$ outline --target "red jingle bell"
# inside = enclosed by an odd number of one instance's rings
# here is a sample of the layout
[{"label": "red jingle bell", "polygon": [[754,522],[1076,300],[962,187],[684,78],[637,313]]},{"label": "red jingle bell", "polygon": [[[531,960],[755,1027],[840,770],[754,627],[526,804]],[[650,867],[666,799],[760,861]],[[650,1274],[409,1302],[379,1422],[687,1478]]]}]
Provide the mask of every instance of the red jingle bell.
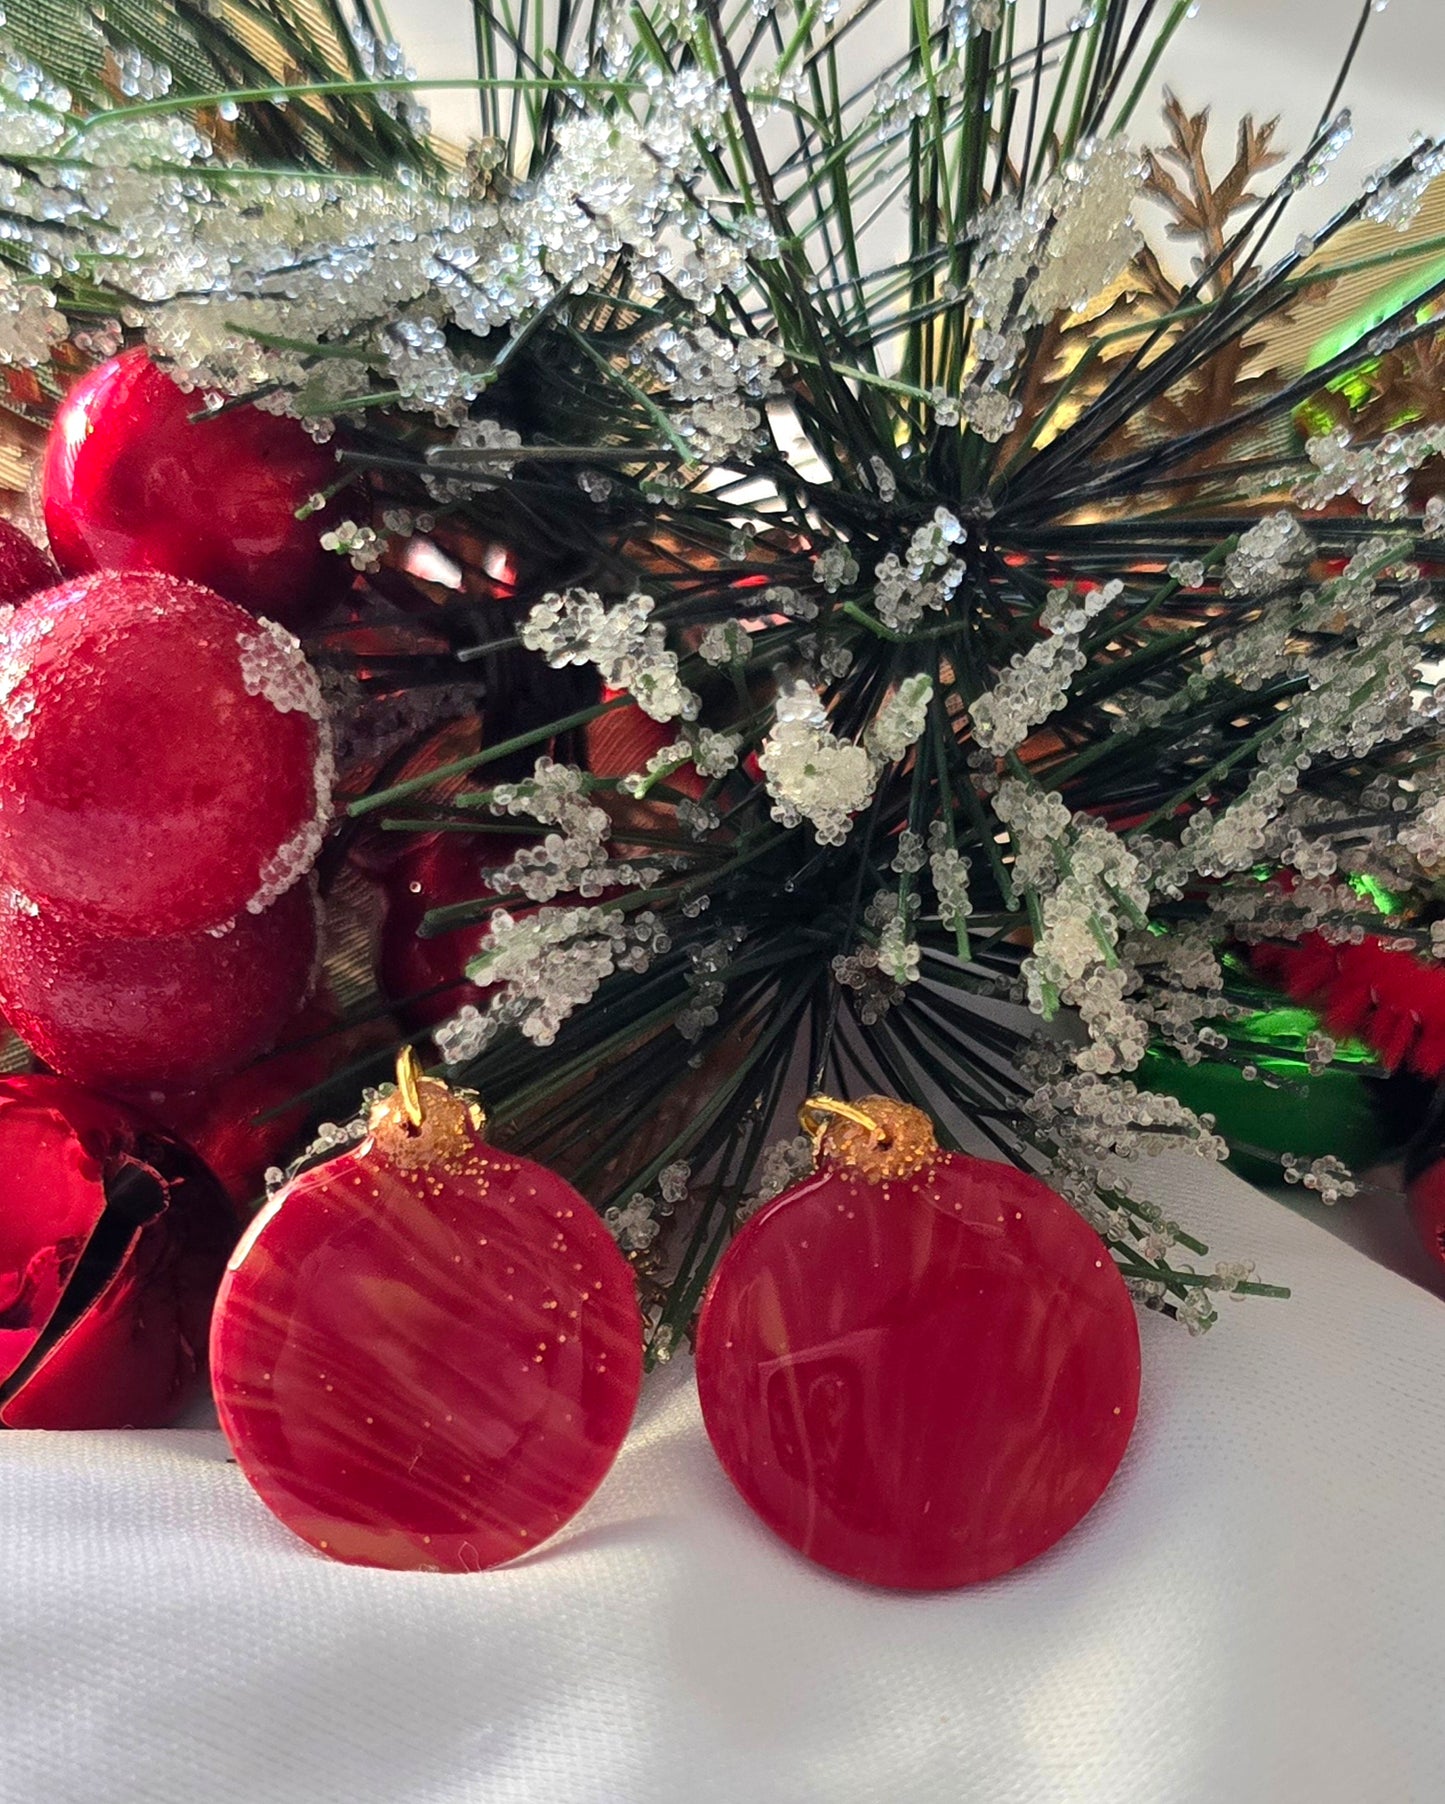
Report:
[{"label": "red jingle bell", "polygon": [[996,1577],[1038,1556],[1072,1528],[1098,1500],[1123,1456],[1136,1416],[1140,1371],[1137,1323],[1126,1289],[1104,1243],[1071,1207],[1038,1180],[1011,1167],[941,1152],[922,1112],[882,1097],[851,1106],[817,1098],[805,1113],[817,1147],[816,1172],[774,1200],[742,1228],[713,1275],[696,1332],[696,1372],[704,1423],[724,1469],[747,1503],[784,1540],[820,1565],[872,1584],[902,1588],[952,1588]]},{"label": "red jingle bell", "polygon": [[231,1262],[213,1319],[211,1358],[219,1417],[243,1473],[278,1518],[314,1547],[341,1561],[401,1569],[478,1571],[535,1548],[563,1525],[600,1484],[627,1432],[640,1385],[642,1325],[630,1268],[587,1203],[553,1172],[487,1144],[472,1105],[440,1083],[417,1077],[414,1059],[401,1065],[397,1095],[379,1106],[363,1143],[298,1176],[252,1224]]},{"label": "red jingle bell", "polygon": [[147,1129],[134,1115],[57,1077],[19,1076],[0,1081],[0,1423],[13,1428],[153,1427],[171,1421],[204,1377],[207,1326],[214,1295],[237,1231],[236,1217],[215,1179],[184,1145]]},{"label": "red jingle bell", "polygon": [[32,594],[52,586],[58,581],[58,573],[50,559],[28,536],[10,521],[0,518],[0,606],[17,604]]},{"label": "red jingle bell", "polygon": [[26,897],[121,935],[186,933],[226,925],[243,911],[259,913],[310,870],[329,819],[332,768],[329,732],[317,678],[290,634],[198,586],[162,574],[107,572],[66,584],[38,596],[11,617],[0,645],[0,874]]},{"label": "red jingle bell", "polygon": [[56,413],[47,445],[43,473],[43,510],[54,555],[67,577],[104,569],[155,570],[203,584],[250,611],[296,626],[348,586],[352,574],[345,561],[319,544],[330,515],[296,519],[297,508],[337,480],[335,452],[314,442],[299,423],[246,405],[194,420],[207,406],[203,393],[186,393],[138,347],[100,364],[71,387]]},{"label": "red jingle bell", "polygon": [[63,1076],[100,1089],[177,1086],[192,1088],[234,1070],[270,1047],[300,1005],[314,977],[318,948],[317,910],[311,887],[297,884],[262,914],[241,913],[228,931],[120,939],[18,899],[0,894],[0,1012],[47,1065]]}]

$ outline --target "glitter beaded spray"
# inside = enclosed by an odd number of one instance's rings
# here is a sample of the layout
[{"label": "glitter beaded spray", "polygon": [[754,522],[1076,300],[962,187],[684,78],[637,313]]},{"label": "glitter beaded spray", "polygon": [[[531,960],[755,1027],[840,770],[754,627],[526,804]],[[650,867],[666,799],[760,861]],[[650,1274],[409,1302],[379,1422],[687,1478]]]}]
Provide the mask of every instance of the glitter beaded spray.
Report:
[{"label": "glitter beaded spray", "polygon": [[488,1144],[475,1102],[420,1074],[410,1048],[399,1064],[397,1093],[377,1106],[362,1143],[297,1177],[255,1221],[231,1261],[212,1322],[211,1359],[220,1421],[245,1475],[274,1514],[316,1549],[345,1562],[401,1569],[476,1572],[531,1550],[561,1528],[600,1484],[627,1433],[640,1386],[642,1325],[631,1271],[592,1209],[556,1174]]},{"label": "glitter beaded spray", "polygon": [[1099,1499],[1125,1453],[1137,1411],[1141,1358],[1134,1309],[1106,1246],[1073,1208],[1036,1178],[1006,1166],[941,1151],[921,1110],[872,1096],[856,1106],[816,1097],[801,1112],[814,1143],[815,1171],[751,1219],[724,1255],[704,1301],[696,1342],[697,1381],[706,1426],[720,1462],[745,1501],[787,1542],[820,1565],[875,1585],[919,1589],[957,1587],[996,1577],[1038,1556],[1068,1532]]}]

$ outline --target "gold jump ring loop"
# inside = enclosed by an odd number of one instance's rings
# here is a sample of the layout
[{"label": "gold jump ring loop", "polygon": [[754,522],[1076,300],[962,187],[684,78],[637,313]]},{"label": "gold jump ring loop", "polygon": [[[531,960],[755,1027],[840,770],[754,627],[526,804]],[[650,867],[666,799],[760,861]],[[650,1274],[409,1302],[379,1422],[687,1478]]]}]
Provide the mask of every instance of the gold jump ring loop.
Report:
[{"label": "gold jump ring loop", "polygon": [[888,1135],[879,1122],[863,1110],[847,1102],[820,1093],[806,1099],[798,1110],[799,1125],[811,1143],[814,1156],[818,1155],[831,1118],[838,1117],[852,1122],[868,1131],[875,1146],[887,1145]]},{"label": "gold jump ring loop", "polygon": [[420,1092],[422,1066],[414,1047],[408,1043],[398,1054],[396,1068],[396,1087],[406,1119],[413,1129],[419,1129],[423,1124],[424,1110]]}]

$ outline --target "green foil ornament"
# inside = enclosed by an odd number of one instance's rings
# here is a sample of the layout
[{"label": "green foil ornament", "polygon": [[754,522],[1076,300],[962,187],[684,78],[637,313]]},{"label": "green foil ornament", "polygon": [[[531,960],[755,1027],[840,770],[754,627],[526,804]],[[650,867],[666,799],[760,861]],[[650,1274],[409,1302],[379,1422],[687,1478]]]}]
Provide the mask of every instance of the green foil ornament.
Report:
[{"label": "green foil ornament", "polygon": [[1357,1170],[1378,1162],[1389,1149],[1390,1137],[1375,1105],[1381,1070],[1369,1049],[1357,1041],[1341,1041],[1329,1066],[1312,1070],[1304,1051],[1309,1036],[1322,1030],[1318,1015],[1295,1005],[1261,1010],[1226,1025],[1232,1049],[1245,1056],[1260,1075],[1248,1080],[1241,1065],[1206,1059],[1192,1066],[1171,1050],[1156,1046],[1149,1050],[1134,1077],[1141,1088],[1176,1096],[1196,1113],[1213,1115],[1219,1132],[1232,1144],[1229,1168],[1254,1183],[1280,1183],[1279,1156],[1289,1152],[1304,1160],[1331,1154]]}]

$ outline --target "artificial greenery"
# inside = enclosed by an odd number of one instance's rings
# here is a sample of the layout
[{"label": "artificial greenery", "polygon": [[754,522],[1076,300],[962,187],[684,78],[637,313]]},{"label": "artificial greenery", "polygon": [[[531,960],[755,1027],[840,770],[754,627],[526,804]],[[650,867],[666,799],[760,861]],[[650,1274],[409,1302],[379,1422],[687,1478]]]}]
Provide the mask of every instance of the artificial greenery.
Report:
[{"label": "artificial greenery", "polygon": [[[503,1012],[439,1038],[498,1129],[562,1165],[623,1231],[647,1287],[654,1352],[683,1335],[798,1086],[888,1091],[941,1108],[944,1132],[1047,1172],[1092,1216],[1145,1296],[1205,1326],[1214,1290],[1267,1290],[1237,1268],[1195,1269],[1205,1247],[1148,1202],[1139,1159],[1157,1142],[1225,1152],[1206,1125],[1128,1081],[1150,1039],[1189,1058],[1242,1058],[1216,1024],[1256,995],[1218,955],[1226,942],[1366,919],[1349,874],[1419,895],[1433,866],[1436,734],[1423,664],[1439,595],[1407,468],[1382,500],[1378,446],[1341,447],[1328,496],[1320,458],[1292,433],[1296,406],[1360,362],[1356,343],[1304,374],[1275,367],[1268,332],[1349,264],[1331,249],[1354,222],[1409,210],[1441,154],[1421,140],[1303,242],[1288,224],[1292,195],[1321,175],[1346,128],[1330,95],[1315,139],[1284,162],[1271,126],[1246,122],[1223,179],[1210,177],[1206,117],[1175,102],[1157,123],[1156,65],[1191,9],[1185,0],[1099,0],[1080,14],[995,0],[591,5],[477,4],[475,46],[481,139],[457,150],[427,138],[414,83],[371,6],[134,0],[78,11],[22,0],[10,11],[12,111],[22,56],[68,86],[45,143],[3,139],[12,287],[41,283],[60,322],[12,405],[34,419],[84,357],[141,335],[191,380],[335,425],[339,492],[355,497],[356,613],[307,648],[364,696],[434,693],[433,715],[371,775],[328,855],[333,880],[360,834],[470,833],[493,865],[563,820],[527,812],[539,755],[582,768],[574,806],[607,812],[607,848],[582,894],[503,885],[431,916],[429,932],[502,914],[504,932],[474,967]],[[598,722],[635,706],[601,689],[607,658],[564,606],[583,591],[624,636],[636,685],[679,689],[650,770],[588,772]],[[343,261],[401,271],[386,223],[415,209],[426,244],[371,310],[316,299]],[[578,941],[597,959],[591,991],[543,1033],[529,988]],[[1442,274],[1374,326],[1376,345],[1433,344]],[[538,909],[577,913],[520,985],[508,960]],[[443,759],[425,749],[445,712],[481,714],[481,747]],[[1129,211],[1146,190],[1165,206],[1174,252],[1147,250]],[[292,263],[276,253],[291,171],[307,183]],[[385,656],[354,649],[357,618],[398,632]],[[205,240],[193,292],[161,253]],[[502,298],[496,270],[511,231],[524,277]],[[271,259],[218,256],[224,221]],[[453,587],[409,553],[422,539],[452,562]],[[338,1061],[332,1099],[381,1069]],[[135,197],[137,185],[176,204],[163,230]],[[708,776],[698,728],[735,742]],[[129,184],[103,184],[123,148]]]}]

